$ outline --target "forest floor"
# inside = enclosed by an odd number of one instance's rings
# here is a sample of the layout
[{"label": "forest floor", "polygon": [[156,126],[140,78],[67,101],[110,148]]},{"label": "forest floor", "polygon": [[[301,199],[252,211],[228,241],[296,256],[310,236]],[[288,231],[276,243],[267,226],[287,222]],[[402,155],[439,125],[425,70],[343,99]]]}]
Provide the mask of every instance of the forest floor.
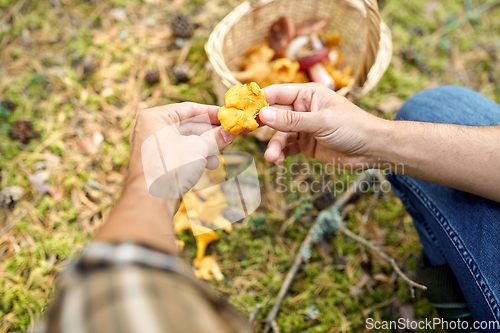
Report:
[{"label": "forest floor", "polygon": [[[128,137],[139,109],[183,101],[216,104],[211,75],[204,46],[213,27],[241,1],[235,0],[143,0],[51,0],[0,0],[0,101],[11,100],[15,106],[4,103],[0,110],[0,190],[17,185],[26,192],[14,208],[3,207],[0,212],[0,332],[29,332],[49,305],[58,273],[79,253],[106,219],[119,194],[128,161]],[[499,1],[457,0],[379,0],[382,17],[392,31],[393,55],[391,65],[375,89],[356,103],[377,116],[391,119],[401,102],[422,89],[447,84],[467,86],[500,103],[500,10]],[[263,157],[265,145],[248,136],[239,136],[233,146],[254,155],[262,185],[262,205],[250,217],[235,225],[231,234],[218,230],[221,238],[207,249],[220,261],[225,280],[209,282],[219,297],[227,299],[247,317],[259,303],[263,307],[255,323],[255,331],[259,330],[294,259],[296,253],[322,203],[334,201],[300,189],[300,182],[308,178],[323,179],[311,160],[298,156],[286,160],[285,167],[300,176],[284,175],[289,186],[286,191],[277,191],[277,167],[266,163]],[[414,298],[405,282],[397,278],[389,264],[344,235],[337,235],[314,247],[309,261],[298,273],[277,317],[281,332],[331,332],[364,331],[366,317],[382,320],[431,318],[437,315],[419,290]],[[349,206],[346,222],[350,229],[377,244],[396,261],[411,278],[421,247],[411,219],[398,199],[390,192],[373,201],[372,190]],[[181,46],[171,36],[170,20],[175,9],[190,14],[197,27],[193,37]],[[33,137],[27,144],[13,139],[8,135],[15,120],[30,120],[33,125]],[[175,63],[189,67],[189,83],[176,84],[169,70]],[[194,237],[188,232],[179,236],[187,243],[183,255],[190,260],[196,255]],[[32,181],[43,184],[47,175],[52,195],[41,195]],[[351,175],[336,171],[326,179],[345,184]],[[159,69],[159,83],[145,83],[146,72]]]}]

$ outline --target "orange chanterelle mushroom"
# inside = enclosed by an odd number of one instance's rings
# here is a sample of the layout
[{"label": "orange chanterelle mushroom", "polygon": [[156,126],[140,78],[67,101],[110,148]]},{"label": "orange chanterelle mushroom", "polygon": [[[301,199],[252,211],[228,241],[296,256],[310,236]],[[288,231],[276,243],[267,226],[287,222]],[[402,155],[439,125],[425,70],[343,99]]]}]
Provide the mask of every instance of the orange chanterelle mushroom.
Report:
[{"label": "orange chanterelle mushroom", "polygon": [[246,130],[255,130],[259,126],[255,119],[257,116],[261,108],[269,105],[266,101],[266,95],[255,82],[252,82],[247,85],[243,84],[234,86],[227,91],[224,97],[226,105],[220,108],[219,107],[218,118],[221,123],[223,129],[228,130],[233,135],[237,135]]}]

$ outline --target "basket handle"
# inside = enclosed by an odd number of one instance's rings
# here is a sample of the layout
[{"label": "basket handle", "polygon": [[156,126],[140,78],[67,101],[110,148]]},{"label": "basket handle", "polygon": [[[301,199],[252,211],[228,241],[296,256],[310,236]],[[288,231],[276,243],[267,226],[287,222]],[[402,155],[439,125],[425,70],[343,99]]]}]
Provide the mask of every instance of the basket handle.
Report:
[{"label": "basket handle", "polygon": [[379,48],[380,32],[380,15],[378,7],[377,0],[363,0],[365,6],[366,12],[366,20],[368,29],[367,40],[367,45],[364,58],[363,63],[358,74],[356,78],[356,84],[360,87],[362,87],[368,78],[368,74],[371,68],[375,63]]}]

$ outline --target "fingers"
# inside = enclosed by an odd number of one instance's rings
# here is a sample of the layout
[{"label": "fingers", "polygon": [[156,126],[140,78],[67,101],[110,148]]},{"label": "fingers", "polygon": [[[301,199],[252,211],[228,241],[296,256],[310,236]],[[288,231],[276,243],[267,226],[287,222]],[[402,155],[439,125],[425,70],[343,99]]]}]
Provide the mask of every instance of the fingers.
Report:
[{"label": "fingers", "polygon": [[[289,105],[284,105],[274,104],[270,106],[272,107],[287,110],[293,110],[293,106]],[[256,117],[256,120],[260,127],[261,126],[265,126],[265,125],[260,119],[260,117]]]},{"label": "fingers", "polygon": [[286,105],[274,104],[270,104],[271,107],[282,109],[289,110],[293,110],[293,106],[291,105]]},{"label": "fingers", "polygon": [[175,104],[175,109],[179,116],[181,121],[187,119],[200,115],[204,114],[208,114],[211,124],[216,125],[220,125],[220,121],[218,120],[217,115],[219,107],[212,105],[205,105],[196,103],[188,102],[183,102],[185,103]]},{"label": "fingers", "polygon": [[178,129],[179,133],[184,136],[192,135],[196,135],[198,136],[206,132],[213,130],[216,126],[213,125],[208,123],[203,123],[190,122],[182,124],[178,127]]},{"label": "fingers", "polygon": [[180,122],[195,117],[203,115],[208,115],[211,124],[216,125],[220,125],[220,122],[217,117],[218,110],[218,106],[198,104],[199,103],[185,102],[183,103],[171,104],[163,106],[155,107],[144,110],[142,111],[147,112],[160,112],[173,113],[175,116],[174,122]]},{"label": "fingers", "polygon": [[[288,110],[293,110],[293,107],[289,105],[280,105],[276,104],[271,106],[273,107]],[[266,125],[261,121],[259,117],[256,117],[255,119],[259,126],[259,127],[264,126]],[[247,130],[246,130],[241,133],[242,134],[247,134],[252,132],[253,131]]]},{"label": "fingers", "polygon": [[269,107],[266,107],[260,110],[259,117],[262,123],[278,131],[285,132],[300,132],[315,133],[324,125],[323,112],[302,112],[292,111]]},{"label": "fingers", "polygon": [[283,152],[281,152],[276,162],[274,163],[277,165],[282,165],[285,159],[285,156]]},{"label": "fingers", "polygon": [[282,148],[278,140],[274,140],[274,136],[269,142],[268,146],[264,155],[265,158],[267,162],[272,163],[276,162],[281,153],[282,149]]},{"label": "fingers", "polygon": [[202,153],[205,157],[216,154],[233,142],[235,136],[231,135],[228,131],[224,130],[219,126],[212,130],[213,131],[206,132],[199,136],[203,141],[206,145],[206,147]]},{"label": "fingers", "polygon": [[329,90],[329,89],[322,85],[314,83],[310,83],[306,84],[288,84],[272,85],[263,89],[266,93],[266,101],[271,105],[277,104],[284,105],[292,105],[295,110],[303,112],[308,111],[315,111],[311,109],[313,98],[318,93],[322,95],[326,95],[333,92]]},{"label": "fingers", "polygon": [[212,155],[207,157],[207,163],[205,167],[206,168],[210,170],[214,170],[218,168],[219,164],[219,160],[216,155]]},{"label": "fingers", "polygon": [[264,156],[267,162],[273,163],[278,161],[283,150],[288,144],[297,140],[298,134],[296,133],[290,133],[276,132],[269,142]]},{"label": "fingers", "polygon": [[287,144],[285,148],[280,152],[278,157],[274,163],[277,165],[282,165],[286,157],[295,155],[300,153],[300,149],[298,143],[296,142],[292,142],[294,143]]},{"label": "fingers", "polygon": [[295,155],[301,153],[300,148],[297,142],[294,142],[289,144],[284,148],[283,152],[285,156],[286,157]]}]

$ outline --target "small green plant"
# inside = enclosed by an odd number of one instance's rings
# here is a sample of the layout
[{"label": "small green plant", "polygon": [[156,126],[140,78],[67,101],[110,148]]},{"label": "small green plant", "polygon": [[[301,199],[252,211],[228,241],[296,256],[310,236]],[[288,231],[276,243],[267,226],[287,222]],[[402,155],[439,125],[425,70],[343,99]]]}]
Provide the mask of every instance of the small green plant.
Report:
[{"label": "small green plant", "polygon": [[294,213],[296,219],[299,219],[303,217],[307,212],[308,211],[314,208],[313,202],[312,201],[312,197],[309,195],[305,196],[304,198],[304,196],[300,197],[300,204],[295,208]]},{"label": "small green plant", "polygon": [[8,109],[1,105],[0,106],[0,133],[3,135],[8,135],[9,131],[12,126],[12,121],[11,119],[12,111]]},{"label": "small green plant", "polygon": [[248,223],[249,226],[254,228],[256,232],[257,231],[262,231],[267,229],[267,228],[265,224],[265,215],[263,214],[259,214],[259,215],[249,220]]}]

